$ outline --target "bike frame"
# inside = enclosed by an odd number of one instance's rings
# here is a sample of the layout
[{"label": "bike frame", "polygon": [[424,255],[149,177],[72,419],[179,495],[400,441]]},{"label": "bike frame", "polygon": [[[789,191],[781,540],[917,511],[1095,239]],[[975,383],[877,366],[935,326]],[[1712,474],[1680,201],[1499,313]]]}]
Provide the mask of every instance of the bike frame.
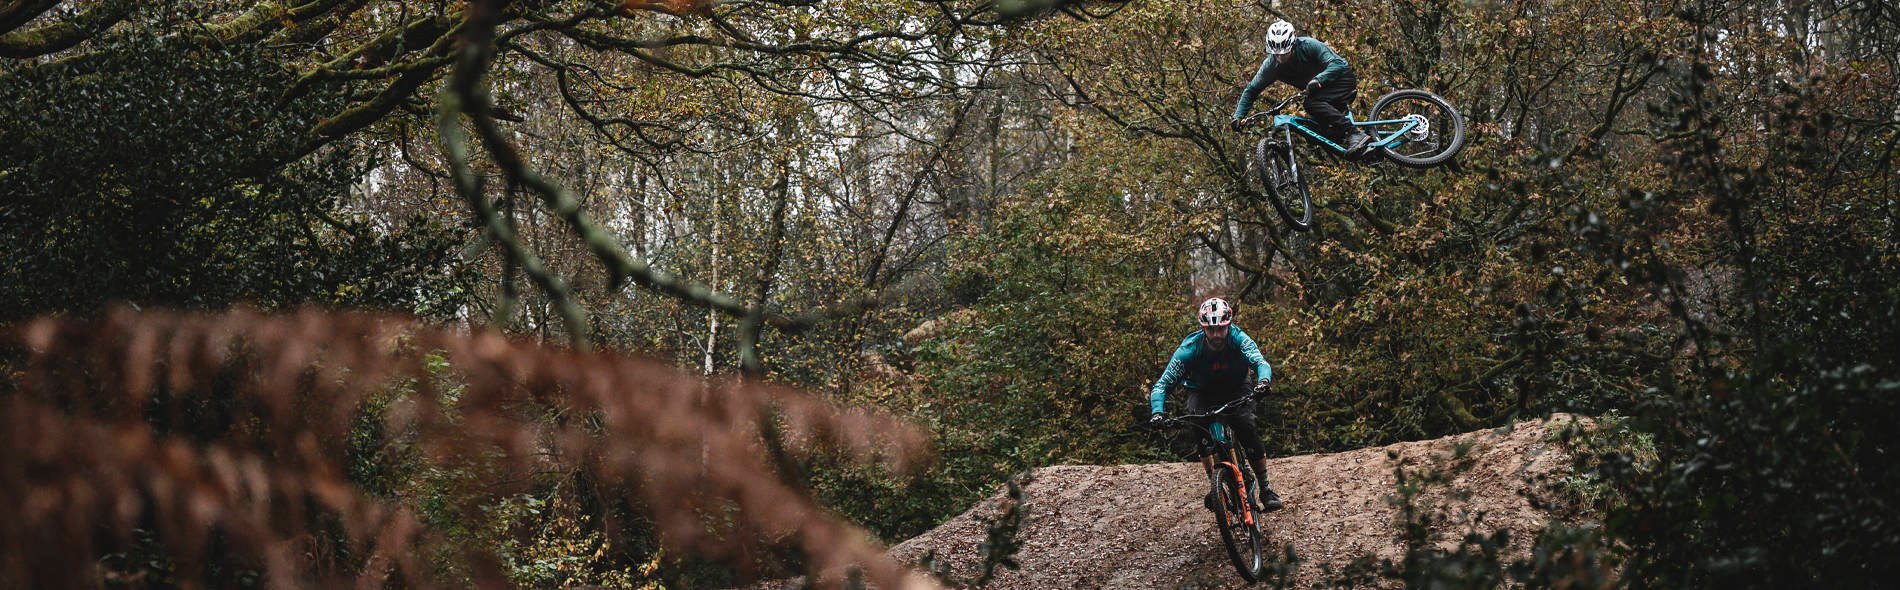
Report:
[{"label": "bike frame", "polygon": [[1199,437],[1201,461],[1210,486],[1209,497],[1219,504],[1209,505],[1228,555],[1240,576],[1249,582],[1258,582],[1266,565],[1266,539],[1260,528],[1260,516],[1253,504],[1256,500],[1251,489],[1258,476],[1243,459],[1229,434],[1230,429],[1226,423],[1227,413],[1252,401],[1254,397],[1250,393],[1205,413],[1180,416],[1159,423],[1171,427],[1192,426],[1203,434]]},{"label": "bike frame", "polygon": [[[1274,107],[1248,118],[1272,115],[1271,126],[1283,131],[1288,146],[1292,145],[1293,130],[1297,130],[1305,137],[1324,146],[1341,155],[1347,154],[1347,149],[1327,138],[1315,129],[1317,122],[1305,116],[1288,115],[1280,112],[1296,100],[1306,96],[1303,92],[1292,95]],[[1349,111],[1347,117],[1349,122],[1372,136],[1373,140],[1367,146],[1367,150],[1396,147],[1405,143],[1407,133],[1418,126],[1418,121],[1408,118],[1366,121],[1355,120]],[[1384,128],[1393,125],[1400,127],[1388,131]]]},{"label": "bike frame", "polygon": [[[1212,462],[1203,462],[1211,484],[1220,466],[1227,466],[1234,475],[1237,485],[1244,493],[1249,487],[1244,475],[1251,472],[1250,467],[1243,468],[1239,458],[1237,447],[1227,434],[1223,414],[1231,408],[1236,407],[1251,399],[1251,397],[1241,397],[1204,414],[1182,416],[1172,419],[1169,423],[1190,425],[1202,431],[1201,444],[1201,457]],[[1242,501],[1241,514],[1244,524],[1255,525],[1255,512],[1251,504],[1254,499],[1249,496]],[[1193,421],[1202,418],[1211,419],[1210,423],[1204,426]]]},{"label": "bike frame", "polygon": [[[1237,448],[1232,441],[1228,439],[1224,423],[1217,419],[1207,428],[1211,441],[1203,446],[1203,454],[1212,456],[1216,466],[1224,465],[1229,468],[1240,490],[1250,490],[1239,461]],[[1255,514],[1252,506],[1253,498],[1245,497],[1241,503],[1241,513],[1244,524],[1255,525]],[[1215,475],[1210,473],[1210,479]]]}]

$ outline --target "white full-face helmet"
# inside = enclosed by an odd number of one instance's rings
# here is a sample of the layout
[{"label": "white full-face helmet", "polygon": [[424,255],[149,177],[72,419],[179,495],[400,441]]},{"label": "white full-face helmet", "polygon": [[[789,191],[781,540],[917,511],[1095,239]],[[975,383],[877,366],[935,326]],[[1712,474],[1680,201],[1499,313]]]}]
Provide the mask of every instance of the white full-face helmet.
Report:
[{"label": "white full-face helmet", "polygon": [[1290,22],[1283,20],[1276,20],[1268,28],[1264,38],[1266,51],[1270,54],[1279,55],[1292,51],[1295,37],[1295,28]]}]

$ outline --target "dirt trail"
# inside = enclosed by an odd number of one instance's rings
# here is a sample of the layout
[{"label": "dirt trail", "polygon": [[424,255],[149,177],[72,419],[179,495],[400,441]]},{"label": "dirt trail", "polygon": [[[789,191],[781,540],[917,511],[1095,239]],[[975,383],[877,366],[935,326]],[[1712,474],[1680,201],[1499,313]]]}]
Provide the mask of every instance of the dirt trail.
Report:
[{"label": "dirt trail", "polygon": [[[1244,588],[1228,561],[1201,500],[1206,488],[1198,463],[1106,466],[1058,466],[1038,469],[1024,492],[1029,509],[1019,537],[1021,571],[1003,570],[991,588]],[[1272,484],[1286,500],[1286,508],[1265,519],[1275,553],[1290,544],[1303,561],[1294,582],[1303,588],[1318,577],[1321,563],[1338,568],[1362,553],[1397,558],[1402,550],[1394,525],[1395,510],[1385,499],[1395,491],[1394,456],[1415,463],[1450,456],[1454,443],[1471,443],[1470,464],[1450,484],[1472,496],[1460,506],[1483,512],[1487,527],[1511,529],[1515,551],[1521,551],[1550,518],[1525,497],[1536,487],[1526,484],[1527,477],[1560,473],[1571,463],[1551,434],[1569,416],[1557,415],[1549,422],[1537,421],[1439,439],[1337,453],[1282,458],[1268,462]],[[953,564],[956,575],[968,577],[979,563],[986,523],[1003,503],[1000,493],[937,528],[893,547],[892,553],[900,562],[913,563],[931,549]]]}]

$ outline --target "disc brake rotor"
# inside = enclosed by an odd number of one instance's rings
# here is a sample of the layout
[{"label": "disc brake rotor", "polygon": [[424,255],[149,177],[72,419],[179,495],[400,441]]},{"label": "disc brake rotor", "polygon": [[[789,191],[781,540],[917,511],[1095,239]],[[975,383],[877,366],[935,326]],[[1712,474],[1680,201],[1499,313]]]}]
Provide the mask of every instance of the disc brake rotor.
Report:
[{"label": "disc brake rotor", "polygon": [[1430,126],[1429,121],[1425,116],[1418,114],[1409,114],[1404,117],[1416,124],[1407,132],[1407,138],[1412,141],[1422,141],[1428,137],[1430,133]]}]

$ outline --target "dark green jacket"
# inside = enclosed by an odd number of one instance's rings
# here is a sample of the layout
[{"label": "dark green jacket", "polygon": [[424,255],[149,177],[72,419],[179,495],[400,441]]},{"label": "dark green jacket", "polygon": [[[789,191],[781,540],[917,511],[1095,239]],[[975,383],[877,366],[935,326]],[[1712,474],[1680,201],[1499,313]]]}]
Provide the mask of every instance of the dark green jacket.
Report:
[{"label": "dark green jacket", "polygon": [[1296,37],[1291,55],[1286,63],[1277,63],[1273,55],[1268,55],[1259,68],[1255,76],[1242,93],[1234,114],[1236,119],[1246,116],[1252,103],[1265,88],[1276,80],[1303,90],[1310,80],[1317,79],[1323,84],[1343,75],[1350,76],[1352,71],[1349,63],[1323,43],[1310,37]]}]

